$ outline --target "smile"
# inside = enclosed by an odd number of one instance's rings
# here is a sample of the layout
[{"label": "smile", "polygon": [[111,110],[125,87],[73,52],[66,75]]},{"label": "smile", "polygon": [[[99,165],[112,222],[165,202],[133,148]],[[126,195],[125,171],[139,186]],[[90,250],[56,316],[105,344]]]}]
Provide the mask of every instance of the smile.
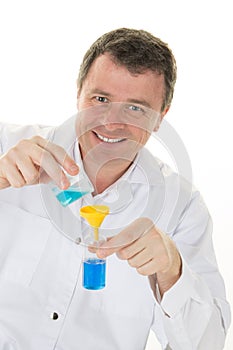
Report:
[{"label": "smile", "polygon": [[95,135],[102,141],[108,143],[116,143],[121,142],[125,140],[125,138],[113,138],[115,139],[111,138],[105,137],[95,132]]}]

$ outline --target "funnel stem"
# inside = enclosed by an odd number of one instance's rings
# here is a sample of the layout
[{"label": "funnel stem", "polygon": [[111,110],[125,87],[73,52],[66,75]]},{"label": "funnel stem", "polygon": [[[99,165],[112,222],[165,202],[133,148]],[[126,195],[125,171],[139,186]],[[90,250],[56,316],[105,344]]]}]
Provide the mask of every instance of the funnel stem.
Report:
[{"label": "funnel stem", "polygon": [[99,241],[99,229],[96,227],[92,228],[94,229],[94,239],[95,241]]}]

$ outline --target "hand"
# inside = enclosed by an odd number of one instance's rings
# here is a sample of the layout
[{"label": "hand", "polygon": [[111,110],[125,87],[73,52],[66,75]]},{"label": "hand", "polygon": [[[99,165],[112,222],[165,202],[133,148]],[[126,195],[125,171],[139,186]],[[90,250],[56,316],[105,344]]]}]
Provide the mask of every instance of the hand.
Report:
[{"label": "hand", "polygon": [[147,276],[152,276],[157,275],[157,280],[161,296],[178,280],[181,274],[181,259],[178,251],[173,241],[165,234],[156,228],[151,220],[147,218],[139,218],[122,231],[117,235],[109,239],[107,242],[103,243],[97,251],[97,254],[101,259],[115,253],[120,259],[127,260],[130,266],[134,267],[141,274]]},{"label": "hand", "polygon": [[62,167],[71,175],[75,175],[78,173],[79,169],[72,158],[71,159],[62,147],[58,146],[39,136],[32,137],[34,138],[21,140],[17,145],[12,148],[5,154],[0,157],[0,189],[2,189],[10,186],[18,188],[28,185],[36,184],[40,182],[47,182],[53,180],[60,188],[65,189],[69,187],[69,182],[64,172],[61,167]]}]

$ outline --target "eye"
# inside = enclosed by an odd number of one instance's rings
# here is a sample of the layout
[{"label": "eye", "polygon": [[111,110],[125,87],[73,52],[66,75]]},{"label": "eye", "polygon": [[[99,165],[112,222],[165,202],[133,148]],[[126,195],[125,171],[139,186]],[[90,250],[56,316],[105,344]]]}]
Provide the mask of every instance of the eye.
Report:
[{"label": "eye", "polygon": [[130,114],[132,117],[137,118],[135,117],[140,117],[145,114],[145,108],[142,106],[136,105],[132,105],[129,104],[125,105],[126,110],[128,114]]},{"label": "eye", "polygon": [[153,114],[152,112],[153,110],[144,105],[140,104],[133,104],[127,103],[125,104],[124,105],[124,111],[127,115],[128,117],[132,118],[132,120],[138,119],[139,121],[142,117],[143,119],[148,121],[151,117]]},{"label": "eye", "polygon": [[134,105],[129,105],[128,108],[133,111],[138,112],[143,112],[143,109],[141,107]]},{"label": "eye", "polygon": [[100,96],[96,96],[95,98],[98,102],[103,103],[107,103],[108,101],[109,100],[105,97]]}]

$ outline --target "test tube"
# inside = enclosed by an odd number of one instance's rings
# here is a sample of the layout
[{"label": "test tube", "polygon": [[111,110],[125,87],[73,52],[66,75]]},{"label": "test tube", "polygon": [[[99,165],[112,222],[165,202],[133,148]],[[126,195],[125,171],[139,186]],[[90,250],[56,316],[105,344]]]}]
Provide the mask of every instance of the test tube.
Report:
[{"label": "test tube", "polygon": [[85,247],[85,250],[83,262],[83,281],[82,283],[84,288],[87,289],[94,290],[98,290],[104,288],[106,284],[106,259],[99,259],[94,251],[98,246],[100,242],[94,242],[88,246]]},{"label": "test tube", "polygon": [[84,218],[89,224],[89,233],[85,240],[85,252],[83,262],[83,287],[87,289],[96,290],[104,288],[106,283],[106,259],[101,259],[97,257],[96,252],[101,243],[104,239],[99,235],[99,229],[104,219],[109,213],[109,207],[101,205],[94,205],[92,206],[85,206],[80,209],[80,216]]}]

